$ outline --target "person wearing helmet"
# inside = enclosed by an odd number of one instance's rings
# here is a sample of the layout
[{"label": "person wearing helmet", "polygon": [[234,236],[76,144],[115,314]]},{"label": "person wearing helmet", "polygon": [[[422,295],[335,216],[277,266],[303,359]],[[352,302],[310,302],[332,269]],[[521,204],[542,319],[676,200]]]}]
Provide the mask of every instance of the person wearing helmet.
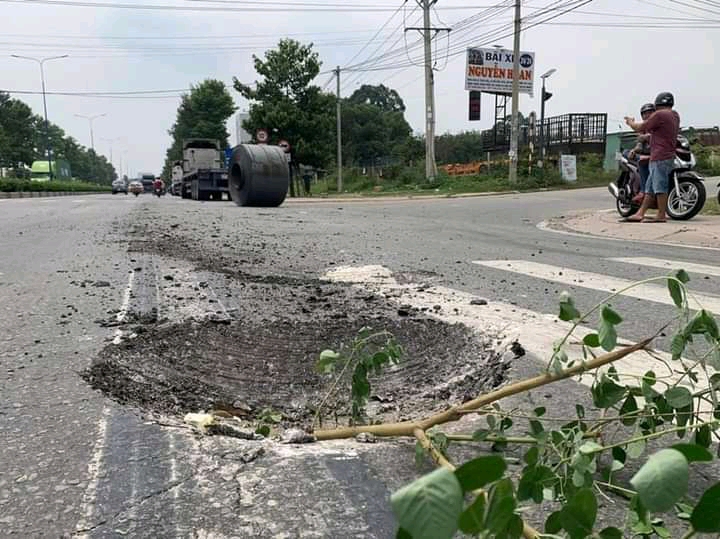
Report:
[{"label": "person wearing helmet", "polygon": [[[677,137],[679,133],[680,117],[674,109],[674,96],[668,92],[661,92],[656,98],[654,103],[656,110],[646,121],[637,122],[633,117],[626,117],[625,121],[629,127],[638,132],[651,135],[650,142],[650,152],[649,175],[645,189],[646,195],[638,212],[626,220],[632,222],[665,222],[667,218],[667,204],[670,187],[670,175],[676,154]],[[658,210],[656,217],[651,219],[645,217],[645,213],[656,201]]]},{"label": "person wearing helmet", "polygon": [[[633,197],[633,201],[637,204],[641,204],[644,198],[647,180],[649,176],[650,144],[650,134],[639,134],[636,145],[629,153],[629,158],[637,161],[641,184],[638,194]],[[643,122],[647,121],[656,109],[654,103],[645,103],[640,110]]]}]

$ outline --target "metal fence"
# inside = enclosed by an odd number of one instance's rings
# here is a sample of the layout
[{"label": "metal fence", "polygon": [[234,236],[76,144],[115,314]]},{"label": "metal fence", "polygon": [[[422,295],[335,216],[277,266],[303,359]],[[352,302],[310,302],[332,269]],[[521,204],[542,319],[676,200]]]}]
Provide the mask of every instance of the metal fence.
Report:
[{"label": "metal fence", "polygon": [[[575,154],[586,153],[594,153],[605,154],[605,140],[607,129],[607,114],[601,113],[573,113],[554,117],[546,118],[544,122],[545,132],[545,144],[548,153],[556,154],[565,153]],[[498,124],[493,128],[482,132],[483,151],[494,153],[507,152],[510,147],[510,140],[511,130],[508,122]],[[535,148],[539,149],[540,139],[540,123],[538,122],[534,137],[530,135],[530,126],[525,122],[520,127],[518,144],[520,149],[526,148],[532,141]]]}]

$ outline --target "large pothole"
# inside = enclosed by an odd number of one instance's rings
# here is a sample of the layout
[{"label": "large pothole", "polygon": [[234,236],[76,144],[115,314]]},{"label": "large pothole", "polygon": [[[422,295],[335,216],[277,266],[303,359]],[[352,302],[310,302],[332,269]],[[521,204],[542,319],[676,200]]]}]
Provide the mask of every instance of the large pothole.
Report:
[{"label": "large pothole", "polygon": [[[503,381],[506,367],[490,343],[462,325],[451,325],[419,313],[401,317],[386,300],[377,298],[370,313],[365,301],[342,302],[342,312],[333,312],[333,304],[327,304],[322,313],[296,311],[292,317],[269,319],[247,315],[224,325],[211,321],[194,321],[162,326],[143,326],[144,331],[118,345],[107,346],[83,376],[89,383],[118,401],[161,413],[180,413],[227,408],[252,411],[256,415],[266,409],[282,412],[285,421],[304,424],[327,392],[332,381],[331,377],[317,372],[314,366],[321,350],[350,344],[363,326],[392,332],[405,352],[402,362],[371,379],[372,395],[368,410],[378,419],[399,420],[417,417],[467,399]],[[341,416],[347,411],[349,391],[340,391],[327,404],[328,410],[337,410]],[[295,289],[293,301],[303,301],[296,296],[305,289]]]}]

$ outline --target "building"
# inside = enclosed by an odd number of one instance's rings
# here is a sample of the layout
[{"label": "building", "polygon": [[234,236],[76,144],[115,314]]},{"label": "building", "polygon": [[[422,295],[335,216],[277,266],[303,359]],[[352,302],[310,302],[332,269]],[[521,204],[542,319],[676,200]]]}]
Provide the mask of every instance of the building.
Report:
[{"label": "building", "polygon": [[251,136],[248,132],[243,129],[242,124],[245,120],[249,118],[249,112],[241,112],[236,115],[236,144],[251,143]]}]

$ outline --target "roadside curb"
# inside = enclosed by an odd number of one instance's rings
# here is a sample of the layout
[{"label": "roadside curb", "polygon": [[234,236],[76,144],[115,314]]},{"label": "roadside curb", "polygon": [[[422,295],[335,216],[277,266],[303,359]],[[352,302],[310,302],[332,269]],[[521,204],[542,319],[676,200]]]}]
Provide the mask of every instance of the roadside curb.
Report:
[{"label": "roadside curb", "polygon": [[29,192],[21,191],[12,191],[8,192],[0,192],[0,199],[31,198],[67,196],[97,195],[110,193],[103,191],[27,191]]},{"label": "roadside curb", "polygon": [[[569,222],[575,219],[604,214],[612,214],[615,210],[596,211],[585,210],[570,213],[566,216],[552,218],[539,222],[536,226],[539,230],[588,239],[595,239],[652,245],[669,246],[703,250],[720,251],[720,247],[716,247],[704,244],[691,237],[684,237],[683,242],[673,241],[668,241],[665,237],[676,235],[678,231],[671,232],[664,237],[646,239],[635,237],[620,237],[602,227],[603,223],[599,220],[590,227],[580,227],[572,226]],[[703,230],[698,236],[702,237],[717,234],[716,230],[720,230],[720,217],[717,220],[713,219],[710,223],[704,222],[691,221],[695,230],[699,228]],[[682,227],[678,232],[686,232],[687,222],[678,222]],[[630,225],[636,227],[641,225]]]}]

